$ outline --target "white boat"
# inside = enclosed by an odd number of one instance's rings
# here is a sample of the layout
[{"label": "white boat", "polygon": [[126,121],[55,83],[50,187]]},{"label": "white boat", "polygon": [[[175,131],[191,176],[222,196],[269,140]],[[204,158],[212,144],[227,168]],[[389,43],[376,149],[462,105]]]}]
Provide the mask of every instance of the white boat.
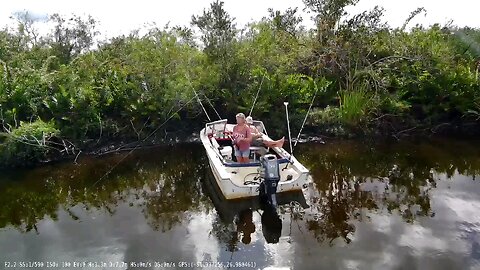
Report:
[{"label": "white boat", "polygon": [[[272,193],[277,193],[300,190],[308,186],[309,177],[309,172],[297,159],[282,148],[250,147],[251,153],[249,163],[239,163],[234,161],[232,140],[230,136],[233,132],[234,124],[228,124],[226,119],[207,123],[204,129],[200,133],[200,137],[207,154],[212,172],[219,187],[226,199],[234,199],[252,197],[260,195],[262,182],[270,176],[274,176],[276,171],[278,173],[271,185],[275,189]],[[263,135],[263,140],[270,140],[263,123],[260,121],[254,121],[254,125]],[[274,168],[266,168],[265,164],[279,164]],[[276,205],[275,196],[273,196],[274,203]]]}]

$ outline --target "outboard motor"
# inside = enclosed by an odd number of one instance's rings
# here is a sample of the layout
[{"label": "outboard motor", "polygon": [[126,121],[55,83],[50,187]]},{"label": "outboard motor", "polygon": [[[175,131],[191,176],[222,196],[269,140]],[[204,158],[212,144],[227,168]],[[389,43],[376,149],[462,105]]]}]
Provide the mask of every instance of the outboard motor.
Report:
[{"label": "outboard motor", "polygon": [[260,194],[260,199],[270,207],[273,209],[276,209],[277,205],[276,195],[278,182],[280,181],[280,174],[279,167],[276,156],[272,154],[268,154],[261,157],[260,161],[262,169],[262,176],[263,180],[260,184],[259,192]]}]

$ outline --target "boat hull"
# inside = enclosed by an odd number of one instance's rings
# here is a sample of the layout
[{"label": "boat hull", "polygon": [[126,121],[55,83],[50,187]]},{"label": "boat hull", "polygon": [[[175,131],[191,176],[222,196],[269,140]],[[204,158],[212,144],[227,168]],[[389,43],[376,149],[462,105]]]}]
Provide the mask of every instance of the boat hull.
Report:
[{"label": "boat hull", "polygon": [[[201,141],[205,148],[211,170],[216,182],[224,197],[228,200],[253,197],[259,196],[259,183],[254,183],[247,181],[248,177],[255,179],[251,176],[259,175],[258,171],[261,165],[252,163],[247,166],[243,166],[240,164],[226,164],[215,148],[212,144],[204,129],[200,132]],[[280,180],[277,186],[277,193],[296,191],[300,191],[308,186],[309,178],[309,171],[301,165],[294,157],[290,157],[290,162],[278,165],[282,167]],[[277,151],[284,151],[283,148]]]},{"label": "boat hull", "polygon": [[[252,185],[240,186],[236,185],[229,179],[221,179],[220,175],[215,166],[209,158],[210,167],[216,182],[221,191],[226,199],[236,199],[243,198],[254,197],[259,195],[259,185]],[[294,181],[287,182],[279,182],[277,189],[277,193],[296,191],[301,191],[305,186],[308,182],[308,175],[302,175]]]}]

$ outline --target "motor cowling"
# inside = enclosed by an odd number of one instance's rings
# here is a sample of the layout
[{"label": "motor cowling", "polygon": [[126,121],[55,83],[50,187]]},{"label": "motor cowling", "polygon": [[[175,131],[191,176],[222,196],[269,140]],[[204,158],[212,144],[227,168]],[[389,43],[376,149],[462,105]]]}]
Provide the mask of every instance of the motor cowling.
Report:
[{"label": "motor cowling", "polygon": [[280,172],[278,163],[276,155],[268,154],[261,157],[260,161],[262,169],[262,176],[263,180],[260,185],[260,196],[268,206],[275,208],[277,207],[276,195],[278,183],[280,180]]}]

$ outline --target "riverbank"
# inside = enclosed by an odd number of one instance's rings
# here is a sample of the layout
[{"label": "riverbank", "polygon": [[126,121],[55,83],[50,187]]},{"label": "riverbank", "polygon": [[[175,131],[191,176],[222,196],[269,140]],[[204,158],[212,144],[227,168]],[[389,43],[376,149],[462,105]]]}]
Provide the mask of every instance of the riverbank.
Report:
[{"label": "riverbank", "polygon": [[[135,134],[131,134],[130,139],[126,138],[121,139],[115,138],[103,138],[101,142],[89,144],[82,148],[76,146],[72,143],[70,151],[57,150],[53,151],[46,147],[44,155],[38,155],[30,157],[26,156],[31,152],[30,145],[24,145],[25,149],[17,148],[15,155],[19,159],[10,164],[3,162],[0,167],[4,169],[11,168],[33,167],[48,163],[54,163],[68,161],[77,162],[78,158],[85,156],[95,156],[99,157],[116,153],[133,152],[138,150],[158,147],[164,145],[172,145],[186,143],[200,143],[198,130],[183,129],[179,131],[163,131],[163,134],[154,134],[145,139],[135,139]],[[415,139],[416,140],[428,140],[434,138],[445,138],[453,140],[470,140],[478,138],[480,134],[480,125],[476,122],[471,122],[466,125],[447,123],[426,127],[417,126],[400,130],[394,130],[386,128],[380,129],[352,129],[346,128],[340,125],[331,125],[319,127],[306,126],[297,143],[311,143],[328,144],[332,141],[355,139],[360,140],[394,141]],[[273,138],[285,136],[286,140],[284,147],[289,151],[288,144],[288,134],[275,132]],[[295,130],[292,130],[292,137],[293,142],[297,141]]]},{"label": "riverbank", "polygon": [[[480,30],[437,24],[430,27],[392,28],[382,21],[383,11],[379,8],[349,18],[345,16],[331,18],[329,14],[342,14],[351,1],[342,1],[325,7],[328,11],[320,12],[304,1],[307,8],[316,19],[314,28],[301,28],[298,10],[272,11],[265,17],[238,29],[221,2],[214,2],[200,15],[192,17],[191,27],[155,27],[103,41],[93,48],[96,20],[77,16],[67,20],[56,13],[48,21],[56,30],[43,37],[31,36],[32,31],[0,30],[0,166],[21,167],[45,161],[76,157],[88,153],[102,154],[145,145],[182,141],[181,136],[170,136],[169,131],[184,132],[189,136],[200,129],[206,119],[228,118],[231,122],[237,112],[244,112],[264,121],[272,138],[286,137],[285,105],[287,101],[293,138],[300,129],[306,112],[310,113],[305,133],[313,137],[386,137],[424,136],[454,134],[475,136],[479,134],[480,98],[480,55],[472,44],[480,43]],[[33,26],[19,17],[17,30]],[[196,33],[200,34],[200,39],[194,38]]]},{"label": "riverbank", "polygon": [[375,137],[391,137],[398,140],[407,137],[449,137],[466,138],[464,139],[474,138],[480,135],[480,121],[464,121],[446,122],[435,124],[422,124],[408,125],[404,123],[399,123],[402,119],[395,118],[396,123],[386,121],[371,123],[366,127],[353,127],[337,124],[332,124],[320,127],[308,127],[305,131],[309,133],[309,136],[316,136],[332,138],[352,138]]}]

